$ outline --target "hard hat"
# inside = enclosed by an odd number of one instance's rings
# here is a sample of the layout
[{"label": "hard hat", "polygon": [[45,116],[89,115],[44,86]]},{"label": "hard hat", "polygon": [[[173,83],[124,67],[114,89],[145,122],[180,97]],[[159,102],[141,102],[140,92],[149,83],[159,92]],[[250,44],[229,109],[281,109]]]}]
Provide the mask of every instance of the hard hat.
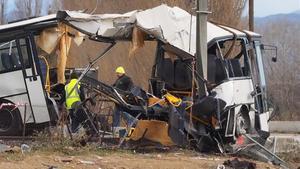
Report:
[{"label": "hard hat", "polygon": [[115,71],[116,73],[125,74],[125,69],[121,66],[117,67],[117,69]]}]

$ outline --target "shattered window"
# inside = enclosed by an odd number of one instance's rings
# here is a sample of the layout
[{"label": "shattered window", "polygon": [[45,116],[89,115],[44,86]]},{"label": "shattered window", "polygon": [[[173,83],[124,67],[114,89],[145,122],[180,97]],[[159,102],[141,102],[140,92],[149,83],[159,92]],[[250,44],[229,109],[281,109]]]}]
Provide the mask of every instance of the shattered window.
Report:
[{"label": "shattered window", "polygon": [[[20,56],[17,49],[16,42],[15,40],[11,40],[13,41],[4,42],[0,43],[0,72],[7,72],[16,70],[20,70],[22,67],[21,63]],[[21,39],[20,42],[20,49],[21,49],[24,61],[24,67],[28,67],[29,63],[28,58],[28,54],[26,44],[24,39]]]}]

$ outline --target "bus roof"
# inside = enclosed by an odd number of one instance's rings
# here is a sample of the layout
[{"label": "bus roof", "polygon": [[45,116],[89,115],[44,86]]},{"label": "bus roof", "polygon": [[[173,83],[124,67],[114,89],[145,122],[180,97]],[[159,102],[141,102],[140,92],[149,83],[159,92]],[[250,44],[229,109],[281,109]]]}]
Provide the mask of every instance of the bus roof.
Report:
[{"label": "bus roof", "polygon": [[56,20],[56,14],[50,14],[52,15],[48,15],[34,18],[20,21],[7,24],[4,25],[0,25],[0,32],[9,31],[7,30],[22,28],[25,26],[26,26],[39,23],[47,21]]},{"label": "bus roof", "polygon": [[[96,14],[92,15],[76,11],[60,11],[56,14],[49,15],[26,20],[21,21],[4,25],[0,25],[0,37],[9,38],[10,34],[8,32],[17,30],[24,31],[24,28],[29,27],[32,25],[37,25],[51,21],[62,22],[89,36],[94,36],[102,38],[105,43],[105,39],[118,40],[131,40],[134,33],[132,27],[136,27],[145,32],[148,36],[162,41],[178,48],[192,55],[195,55],[196,45],[196,17],[192,15],[180,8],[176,7],[170,7],[164,4],[159,6],[145,10],[136,10],[128,12],[124,14]],[[260,37],[260,35],[253,32],[243,31],[229,27],[207,22],[207,43],[210,43],[220,39],[233,38],[234,36],[241,37],[251,36]],[[43,28],[48,26],[45,24]]]},{"label": "bus roof", "polygon": [[[195,55],[196,45],[196,18],[183,9],[176,7],[170,7],[164,4],[159,6],[145,10],[136,10],[128,12],[124,14],[109,14],[93,15],[80,13],[73,11],[60,11],[59,14],[66,23],[82,31],[87,34],[96,35],[100,37],[109,38],[115,40],[131,40],[134,33],[132,27],[137,27],[149,36],[150,36],[176,47],[192,55]],[[261,36],[258,34],[243,31],[229,27],[208,22],[207,25],[207,43],[210,43],[220,39],[232,38],[235,36],[239,37],[254,36]]]}]

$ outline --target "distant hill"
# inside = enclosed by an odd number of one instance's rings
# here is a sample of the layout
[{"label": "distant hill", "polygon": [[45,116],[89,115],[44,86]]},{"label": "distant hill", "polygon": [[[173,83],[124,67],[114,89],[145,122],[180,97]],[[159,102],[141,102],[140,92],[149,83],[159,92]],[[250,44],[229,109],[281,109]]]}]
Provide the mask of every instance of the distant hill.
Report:
[{"label": "distant hill", "polygon": [[298,11],[292,12],[295,13],[300,14],[300,10],[296,10]]},{"label": "distant hill", "polygon": [[259,26],[263,24],[272,23],[284,20],[285,21],[289,22],[293,22],[297,24],[299,23],[300,25],[300,10],[287,14],[277,14],[264,17],[256,17],[255,19],[255,23],[258,27]]}]

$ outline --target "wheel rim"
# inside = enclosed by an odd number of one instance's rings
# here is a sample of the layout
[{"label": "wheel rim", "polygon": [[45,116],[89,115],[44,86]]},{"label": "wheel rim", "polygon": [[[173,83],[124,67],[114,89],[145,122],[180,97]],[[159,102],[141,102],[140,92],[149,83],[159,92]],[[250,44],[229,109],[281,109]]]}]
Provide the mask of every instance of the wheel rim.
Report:
[{"label": "wheel rim", "polygon": [[12,112],[10,110],[6,109],[2,109],[1,111],[0,109],[0,117],[1,115],[0,122],[0,131],[4,132],[5,131],[9,130],[11,127],[13,123],[13,119]]}]

